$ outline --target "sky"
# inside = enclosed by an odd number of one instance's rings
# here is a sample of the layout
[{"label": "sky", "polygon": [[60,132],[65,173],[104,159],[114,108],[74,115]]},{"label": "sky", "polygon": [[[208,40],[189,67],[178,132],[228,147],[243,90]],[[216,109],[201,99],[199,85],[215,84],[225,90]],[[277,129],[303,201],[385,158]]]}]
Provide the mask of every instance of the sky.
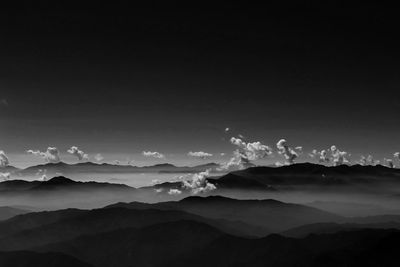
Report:
[{"label": "sky", "polygon": [[[43,159],[27,154],[28,149],[45,151],[47,147],[58,147],[65,162],[76,160],[66,152],[72,146],[77,146],[90,156],[101,153],[107,162],[134,160],[139,165],[167,162],[182,164],[195,164],[203,161],[186,156],[189,151],[204,151],[216,155],[209,161],[226,161],[235,148],[229,140],[233,136],[243,135],[246,142],[259,141],[272,147],[283,137],[294,147],[302,146],[304,151],[319,150],[335,145],[355,156],[372,154],[377,158],[390,157],[400,149],[400,94],[398,22],[400,18],[392,7],[367,3],[351,6],[332,1],[322,4],[288,2],[266,6],[212,3],[190,4],[159,3],[152,1],[131,6],[115,1],[107,5],[98,2],[95,7],[72,3],[54,3],[2,8],[0,18],[0,147],[8,156],[12,165],[25,166],[42,163]],[[156,151],[165,154],[165,159],[144,157],[142,151]],[[277,159],[265,159],[267,164]]]}]

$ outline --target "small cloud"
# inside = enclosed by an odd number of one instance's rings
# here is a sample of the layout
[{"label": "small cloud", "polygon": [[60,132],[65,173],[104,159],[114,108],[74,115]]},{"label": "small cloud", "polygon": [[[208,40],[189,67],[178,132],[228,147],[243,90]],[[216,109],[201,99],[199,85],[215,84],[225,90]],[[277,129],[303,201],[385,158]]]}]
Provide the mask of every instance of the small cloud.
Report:
[{"label": "small cloud", "polygon": [[222,152],[223,153],[220,153],[221,158],[222,157],[226,155],[226,154]]},{"label": "small cloud", "polygon": [[332,145],[330,149],[332,158],[333,165],[336,166],[345,164],[349,163],[349,158],[348,160],[349,155],[348,153],[344,151],[340,151],[335,145]]},{"label": "small cloud", "polygon": [[151,157],[161,159],[166,157],[162,154],[158,152],[147,151],[143,151],[142,154],[146,157]]},{"label": "small cloud", "polygon": [[67,150],[68,153],[77,157],[79,161],[86,160],[90,159],[89,158],[88,154],[86,154],[76,146],[72,146],[69,150]]},{"label": "small cloud", "polygon": [[4,151],[0,150],[0,167],[5,167],[9,165],[9,160],[7,156]]},{"label": "small cloud", "polygon": [[201,151],[195,152],[190,151],[188,154],[188,156],[204,159],[207,159],[213,156],[213,154]]},{"label": "small cloud", "polygon": [[322,163],[326,163],[330,162],[330,159],[328,155],[327,150],[325,150],[317,151],[315,148],[311,153],[307,154],[312,158],[314,158],[318,160],[318,162]]},{"label": "small cloud", "polygon": [[400,160],[400,152],[396,152],[392,155],[399,160]]},{"label": "small cloud", "polygon": [[170,189],[168,192],[169,195],[179,195],[183,192],[181,190],[175,189]]},{"label": "small cloud", "polygon": [[228,128],[227,126],[225,129],[225,132],[229,132],[230,130],[229,126]]},{"label": "small cloud", "polygon": [[298,157],[302,149],[303,148],[299,146],[294,149],[288,145],[286,140],[284,139],[282,139],[278,141],[276,145],[278,150],[278,153],[284,156],[285,160],[286,160],[286,164],[293,164]]},{"label": "small cloud", "polygon": [[161,193],[165,190],[162,188],[158,188],[154,190],[156,191],[154,192],[159,193]]},{"label": "small cloud", "polygon": [[33,155],[42,157],[47,162],[52,163],[56,163],[60,161],[60,158],[58,149],[55,147],[48,147],[46,151],[44,152],[42,152],[38,150],[27,150],[27,153]]},{"label": "small cloud", "polygon": [[100,162],[105,158],[99,153],[95,155],[94,158],[97,162]]}]

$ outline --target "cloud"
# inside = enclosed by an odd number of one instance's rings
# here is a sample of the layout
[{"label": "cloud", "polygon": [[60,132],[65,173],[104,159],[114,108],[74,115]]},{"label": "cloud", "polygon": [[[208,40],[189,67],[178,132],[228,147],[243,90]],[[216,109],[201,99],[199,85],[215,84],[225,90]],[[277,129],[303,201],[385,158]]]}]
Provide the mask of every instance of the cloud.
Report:
[{"label": "cloud", "polygon": [[183,192],[181,190],[175,189],[170,189],[168,192],[169,195],[179,195]]},{"label": "cloud", "polygon": [[205,159],[209,158],[213,156],[213,154],[201,151],[195,152],[190,151],[188,154],[188,156],[195,157],[203,159]]},{"label": "cloud", "polygon": [[4,151],[0,150],[0,167],[5,167],[9,165],[9,160]]},{"label": "cloud", "polygon": [[376,159],[375,161],[372,155],[368,155],[366,158],[364,155],[361,155],[359,162],[360,165],[365,166],[369,165],[373,165],[373,166],[377,164],[377,163]]},{"label": "cloud", "polygon": [[105,158],[99,153],[95,155],[94,158],[97,162],[100,162]]},{"label": "cloud", "polygon": [[348,153],[344,151],[340,151],[335,145],[332,145],[330,149],[332,158],[333,165],[336,166],[345,164],[349,163],[349,158],[348,160],[349,155]]},{"label": "cloud", "polygon": [[72,146],[69,150],[67,150],[68,153],[77,157],[79,161],[86,160],[90,159],[89,158],[88,154],[86,154],[76,146]]},{"label": "cloud", "polygon": [[287,145],[287,141],[284,139],[282,139],[278,141],[276,145],[279,154],[283,155],[286,161],[286,164],[293,164],[298,157],[300,152],[302,151],[302,147],[299,146],[294,149]]},{"label": "cloud", "polygon": [[164,191],[164,189],[162,188],[159,188],[155,189],[155,191],[156,193],[160,193]]},{"label": "cloud", "polygon": [[7,180],[9,180],[11,176],[9,172],[4,173],[0,172],[0,179]]},{"label": "cloud", "polygon": [[392,155],[399,160],[400,160],[400,152],[396,152]]},{"label": "cloud", "polygon": [[229,132],[230,130],[229,126],[228,128],[227,126],[225,129],[225,132]]},{"label": "cloud", "polygon": [[261,159],[272,154],[272,149],[268,146],[265,145],[260,142],[252,142],[245,143],[242,139],[233,137],[230,139],[230,143],[238,147],[233,153],[233,157],[227,162],[221,165],[221,167],[217,169],[219,170],[242,169],[253,165],[249,162]]},{"label": "cloud", "polygon": [[47,162],[52,163],[56,163],[60,161],[60,158],[58,149],[55,147],[48,147],[46,151],[44,152],[42,152],[38,150],[27,150],[27,153],[33,155],[42,157]]},{"label": "cloud", "polygon": [[166,157],[162,154],[158,152],[147,151],[143,151],[142,154],[146,157],[151,157],[161,159]]},{"label": "cloud", "polygon": [[323,150],[319,151],[315,149],[310,153],[309,152],[309,156],[312,158],[318,159],[318,162],[322,163],[326,163],[330,162],[330,159],[326,150]]},{"label": "cloud", "polygon": [[210,173],[210,169],[206,170],[206,171],[194,174],[190,180],[186,180],[182,181],[182,184],[183,188],[190,190],[192,194],[206,193],[208,192],[216,189],[216,186],[208,182],[206,178],[209,177]]}]

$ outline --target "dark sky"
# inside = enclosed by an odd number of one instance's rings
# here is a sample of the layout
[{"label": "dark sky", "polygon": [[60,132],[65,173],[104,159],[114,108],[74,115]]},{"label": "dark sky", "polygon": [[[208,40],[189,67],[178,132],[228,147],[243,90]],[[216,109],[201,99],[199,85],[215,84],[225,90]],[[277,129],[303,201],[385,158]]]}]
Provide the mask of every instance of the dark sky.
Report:
[{"label": "dark sky", "polygon": [[[263,6],[238,4],[181,4],[149,2],[130,6],[113,1],[106,5],[84,6],[70,2],[65,5],[59,3],[2,8],[0,14],[0,149],[5,151],[18,162],[23,162],[22,155],[26,149],[45,149],[49,146],[56,146],[63,152],[74,144],[91,154],[100,153],[116,159],[133,158],[144,150],[159,151],[176,160],[189,151],[229,152],[233,149],[227,140],[231,135],[243,134],[250,141],[261,141],[272,146],[281,138],[286,138],[294,146],[301,145],[306,150],[326,148],[334,144],[354,154],[373,154],[379,157],[389,157],[400,148],[400,75],[399,11],[393,7],[364,3],[354,7],[329,1],[322,5],[286,1],[280,5]],[[224,133],[225,126],[232,129],[230,133]]]}]

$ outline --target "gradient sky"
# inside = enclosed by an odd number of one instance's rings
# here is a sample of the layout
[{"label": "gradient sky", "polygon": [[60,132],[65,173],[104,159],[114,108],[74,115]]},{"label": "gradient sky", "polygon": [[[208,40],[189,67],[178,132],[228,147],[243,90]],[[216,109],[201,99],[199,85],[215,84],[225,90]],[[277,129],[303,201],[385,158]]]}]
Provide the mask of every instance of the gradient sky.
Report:
[{"label": "gradient sky", "polygon": [[[368,4],[349,6],[330,3],[319,6],[286,2],[281,6],[205,5],[142,4],[131,7],[112,1],[113,5],[98,4],[91,6],[68,4],[39,5],[14,8],[1,8],[0,14],[0,150],[4,150],[15,165],[25,166],[43,161],[25,154],[26,149],[44,150],[49,146],[56,146],[64,154],[70,146],[75,145],[91,155],[101,153],[107,161],[133,159],[140,164],[153,163],[139,154],[144,150],[158,151],[167,155],[167,161],[183,163],[195,163],[185,155],[189,151],[204,151],[216,154],[222,152],[231,153],[234,148],[228,141],[231,136],[244,135],[248,141],[260,141],[273,147],[280,138],[285,138],[294,146],[303,146],[306,151],[327,148],[334,144],[354,155],[371,154],[378,158],[391,157],[394,152],[400,150],[400,68],[399,17],[396,9]],[[223,131],[227,127],[232,128],[228,134]],[[74,158],[64,155],[67,161]]]}]

